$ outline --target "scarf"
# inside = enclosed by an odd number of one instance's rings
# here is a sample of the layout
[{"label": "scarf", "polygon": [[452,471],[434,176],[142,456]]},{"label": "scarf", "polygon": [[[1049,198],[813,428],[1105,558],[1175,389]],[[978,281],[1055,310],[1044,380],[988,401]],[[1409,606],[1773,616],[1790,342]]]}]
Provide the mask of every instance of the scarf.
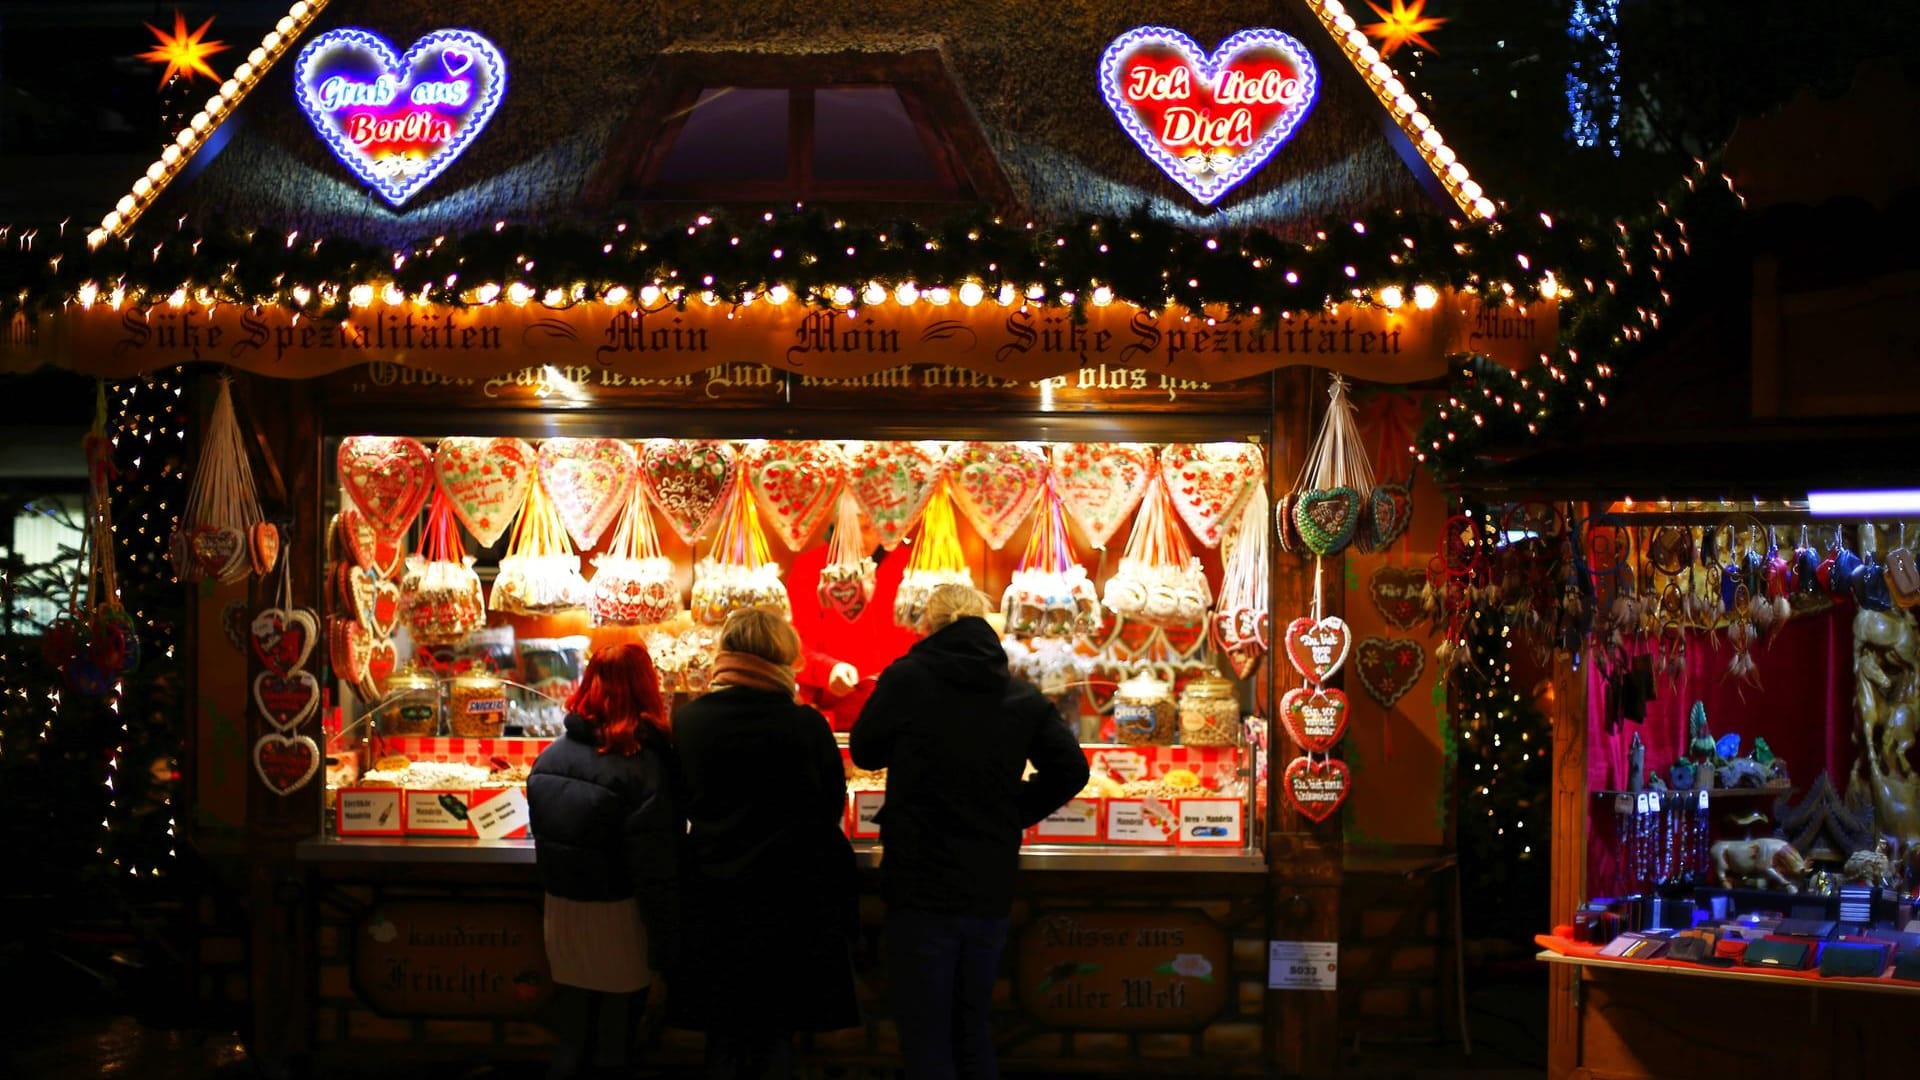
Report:
[{"label": "scarf", "polygon": [[721,651],[715,655],[710,678],[710,685],[715,688],[740,687],[782,693],[791,698],[797,693],[796,674],[791,668],[752,654],[732,651]]}]

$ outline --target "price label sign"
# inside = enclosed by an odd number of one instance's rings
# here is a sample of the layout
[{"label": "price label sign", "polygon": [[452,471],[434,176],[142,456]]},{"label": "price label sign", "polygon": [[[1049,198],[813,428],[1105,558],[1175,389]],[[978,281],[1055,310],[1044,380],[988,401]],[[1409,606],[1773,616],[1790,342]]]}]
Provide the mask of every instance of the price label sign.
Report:
[{"label": "price label sign", "polygon": [[1286,941],[1270,941],[1268,984],[1269,989],[1291,990],[1335,991],[1337,987],[1337,942]]},{"label": "price label sign", "polygon": [[496,796],[472,809],[470,815],[477,836],[484,840],[501,839],[530,825],[529,806],[523,789],[509,787],[504,794]]}]

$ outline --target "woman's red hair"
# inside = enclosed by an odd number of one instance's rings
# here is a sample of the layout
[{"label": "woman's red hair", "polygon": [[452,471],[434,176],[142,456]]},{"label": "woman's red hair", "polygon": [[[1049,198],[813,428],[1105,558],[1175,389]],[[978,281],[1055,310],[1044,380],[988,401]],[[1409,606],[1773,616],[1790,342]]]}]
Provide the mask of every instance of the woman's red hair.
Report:
[{"label": "woman's red hair", "polygon": [[608,646],[593,655],[582,678],[566,707],[584,719],[597,733],[600,752],[629,756],[638,752],[643,742],[656,739],[664,743],[670,734],[670,721],[660,692],[658,675],[647,649],[636,642]]}]

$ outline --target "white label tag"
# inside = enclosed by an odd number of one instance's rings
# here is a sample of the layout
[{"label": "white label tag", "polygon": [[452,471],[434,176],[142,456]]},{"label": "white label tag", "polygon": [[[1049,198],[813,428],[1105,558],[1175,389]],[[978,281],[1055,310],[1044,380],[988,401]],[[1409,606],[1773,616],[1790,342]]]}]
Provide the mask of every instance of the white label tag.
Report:
[{"label": "white label tag", "polygon": [[470,819],[479,838],[485,840],[502,838],[528,825],[530,821],[528,804],[523,788],[508,788],[505,792],[471,809]]},{"label": "white label tag", "polygon": [[1139,780],[1146,776],[1148,769],[1147,756],[1142,751],[1122,749],[1106,749],[1094,752],[1091,764],[1092,771],[1096,774],[1106,774],[1123,783]]},{"label": "white label tag", "polygon": [[1076,798],[1069,801],[1036,825],[1035,834],[1038,838],[1080,840],[1098,839],[1100,828],[1100,804],[1098,800]]},{"label": "white label tag", "polygon": [[468,793],[451,791],[410,791],[406,792],[406,826],[409,832],[422,832],[443,835],[466,835],[470,833],[470,819],[467,810]]},{"label": "white label tag", "polygon": [[853,819],[852,836],[861,839],[877,838],[880,833],[880,826],[876,819],[885,801],[885,791],[858,791],[853,793]]},{"label": "white label tag", "polygon": [[1236,845],[1242,842],[1242,803],[1235,799],[1182,799],[1179,803],[1181,819],[1181,842],[1191,844]]},{"label": "white label tag", "polygon": [[1338,944],[1333,942],[1287,941],[1270,941],[1268,984],[1269,989],[1332,991],[1337,990],[1337,958]]},{"label": "white label tag", "polygon": [[402,832],[399,807],[400,789],[354,789],[339,791],[338,796],[339,815],[337,829],[339,835],[398,835]]}]

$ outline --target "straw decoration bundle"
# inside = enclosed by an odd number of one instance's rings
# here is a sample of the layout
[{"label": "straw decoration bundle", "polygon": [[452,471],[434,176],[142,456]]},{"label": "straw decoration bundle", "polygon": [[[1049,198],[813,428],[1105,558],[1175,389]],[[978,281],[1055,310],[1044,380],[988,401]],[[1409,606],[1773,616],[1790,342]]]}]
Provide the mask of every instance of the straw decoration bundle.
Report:
[{"label": "straw decoration bundle", "polygon": [[249,546],[251,533],[263,521],[246,450],[232,402],[230,379],[222,378],[186,503],[171,544],[177,577],[188,581],[212,578],[229,584],[246,578],[251,567]]},{"label": "straw decoration bundle", "polygon": [[607,551],[594,558],[595,571],[589,607],[595,625],[650,625],[670,621],[681,611],[680,594],[672,563],[662,555],[643,484],[631,485],[626,503]]},{"label": "straw decoration bundle", "polygon": [[709,625],[720,625],[733,609],[765,606],[776,608],[784,615],[790,613],[791,603],[784,584],[780,579],[780,566],[774,561],[745,472],[745,463],[739,464],[718,516],[719,520],[708,555],[696,565],[691,607],[696,621]]},{"label": "straw decoration bundle", "polygon": [[940,584],[974,584],[959,541],[954,506],[947,482],[943,479],[922,514],[909,562],[897,592],[894,611],[895,622],[904,627],[916,629],[925,610],[927,596]]},{"label": "straw decoration bundle", "polygon": [[507,553],[502,559],[489,602],[490,609],[524,615],[540,615],[585,608],[590,594],[565,529],[541,481],[536,481],[530,488],[525,505],[515,525]]},{"label": "straw decoration bundle", "polygon": [[1318,557],[1336,554],[1364,535],[1370,545],[1380,531],[1370,519],[1369,508],[1375,481],[1344,378],[1334,375],[1329,392],[1330,406],[1313,448],[1307,456],[1291,495],[1281,504],[1279,524],[1283,546],[1295,548],[1294,540]]}]

